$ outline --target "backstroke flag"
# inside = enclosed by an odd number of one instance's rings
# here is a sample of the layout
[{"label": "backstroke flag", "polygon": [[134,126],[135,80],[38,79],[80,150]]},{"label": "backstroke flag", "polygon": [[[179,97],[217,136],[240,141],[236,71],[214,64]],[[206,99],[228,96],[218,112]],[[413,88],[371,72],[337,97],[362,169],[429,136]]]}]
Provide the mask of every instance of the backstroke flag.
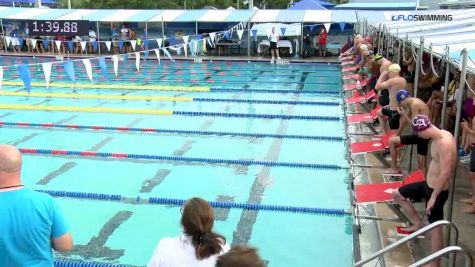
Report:
[{"label": "backstroke flag", "polygon": [[43,62],[42,67],[44,73],[46,86],[48,88],[49,86],[51,75],[52,64],[50,63],[44,63]]},{"label": "backstroke flag", "polygon": [[20,77],[21,78],[28,93],[30,93],[31,85],[31,77],[29,69],[27,65],[19,65],[18,68],[19,73]]},{"label": "backstroke flag", "polygon": [[91,64],[90,59],[82,59],[82,61],[85,67],[86,71],[86,73],[88,77],[91,81],[92,82],[93,82],[92,69],[92,68]]},{"label": "backstroke flag", "polygon": [[75,84],[76,82],[74,70],[74,66],[73,61],[68,61],[64,63],[63,62],[63,67],[65,72],[71,81],[71,82]]}]

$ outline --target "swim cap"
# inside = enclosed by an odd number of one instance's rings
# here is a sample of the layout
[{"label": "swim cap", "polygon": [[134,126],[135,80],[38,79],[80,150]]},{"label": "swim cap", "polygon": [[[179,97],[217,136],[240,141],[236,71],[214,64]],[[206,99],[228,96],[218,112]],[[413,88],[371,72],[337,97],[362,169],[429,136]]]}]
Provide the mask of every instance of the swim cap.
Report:
[{"label": "swim cap", "polygon": [[379,54],[376,54],[374,58],[375,61],[377,61],[383,58],[383,56]]},{"label": "swim cap", "polygon": [[431,126],[431,123],[429,119],[426,115],[419,114],[414,117],[412,121],[412,128],[415,133],[421,132],[427,129]]},{"label": "swim cap", "polygon": [[388,71],[394,73],[399,73],[401,70],[401,66],[400,68],[399,64],[392,64],[388,67]]},{"label": "swim cap", "polygon": [[403,101],[404,100],[409,97],[409,93],[405,90],[403,89],[399,91],[398,91],[396,95],[397,102],[399,103]]},{"label": "swim cap", "polygon": [[368,51],[368,48],[366,44],[362,44],[360,47],[360,50],[367,51]]}]

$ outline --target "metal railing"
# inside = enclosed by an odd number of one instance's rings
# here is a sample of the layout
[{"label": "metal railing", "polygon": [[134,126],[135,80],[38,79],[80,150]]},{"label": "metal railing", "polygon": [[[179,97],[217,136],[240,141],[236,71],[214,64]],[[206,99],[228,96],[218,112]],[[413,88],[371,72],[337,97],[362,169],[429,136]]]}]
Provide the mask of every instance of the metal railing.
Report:
[{"label": "metal railing", "polygon": [[376,252],[372,255],[366,259],[358,261],[354,265],[354,267],[362,266],[367,263],[371,262],[371,261],[380,257],[390,251],[405,244],[410,241],[425,233],[430,231],[437,227],[442,226],[451,226],[454,230],[454,235],[455,245],[457,245],[458,239],[458,229],[454,224],[450,222],[445,220],[440,220],[442,221],[437,221],[424,227],[409,235]]},{"label": "metal railing", "polygon": [[466,251],[460,247],[456,246],[449,246],[438,251],[420,260],[409,266],[410,267],[416,267],[421,266],[437,259],[447,254],[452,253],[462,252],[464,256],[465,262],[465,266],[468,267],[472,267],[472,263],[473,261],[471,255]]}]

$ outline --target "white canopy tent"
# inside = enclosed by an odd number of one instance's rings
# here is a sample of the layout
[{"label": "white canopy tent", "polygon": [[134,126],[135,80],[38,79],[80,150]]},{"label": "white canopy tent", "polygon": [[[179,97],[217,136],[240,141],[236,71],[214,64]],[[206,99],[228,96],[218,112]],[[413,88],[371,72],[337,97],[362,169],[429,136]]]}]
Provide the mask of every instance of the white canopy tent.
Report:
[{"label": "white canopy tent", "polygon": [[[273,28],[275,28],[276,33],[281,36],[300,36],[301,32],[301,24],[299,23],[288,24],[278,23],[262,23],[260,24],[254,24],[251,29],[251,32],[257,30],[257,36],[268,36]],[[285,32],[283,35],[281,29],[285,28]]]}]

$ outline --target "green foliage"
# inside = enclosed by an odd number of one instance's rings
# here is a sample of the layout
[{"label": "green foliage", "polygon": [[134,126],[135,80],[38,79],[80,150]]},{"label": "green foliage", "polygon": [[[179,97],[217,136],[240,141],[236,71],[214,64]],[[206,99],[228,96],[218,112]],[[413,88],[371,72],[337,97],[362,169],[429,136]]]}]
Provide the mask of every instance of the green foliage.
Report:
[{"label": "green foliage", "polygon": [[[126,0],[128,1],[120,0],[70,0],[71,2],[72,8],[77,8],[114,9],[120,8],[131,9],[184,9],[186,5],[186,9],[200,9],[207,6],[212,6],[220,9],[224,9],[230,7],[237,8],[238,4],[240,9],[247,9],[247,0]],[[290,0],[254,0],[254,6],[255,6],[261,9],[287,9]],[[349,0],[326,0],[335,4],[346,3]],[[67,0],[60,0],[64,8],[67,8]]]}]

